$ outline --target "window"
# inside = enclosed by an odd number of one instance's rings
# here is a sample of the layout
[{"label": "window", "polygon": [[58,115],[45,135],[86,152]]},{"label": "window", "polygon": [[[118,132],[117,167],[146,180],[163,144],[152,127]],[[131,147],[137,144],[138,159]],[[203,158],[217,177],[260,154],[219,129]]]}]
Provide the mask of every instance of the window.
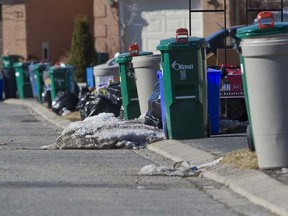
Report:
[{"label": "window", "polygon": [[48,62],[49,58],[49,43],[47,42],[43,42],[42,45],[42,58],[43,60],[47,60]]}]

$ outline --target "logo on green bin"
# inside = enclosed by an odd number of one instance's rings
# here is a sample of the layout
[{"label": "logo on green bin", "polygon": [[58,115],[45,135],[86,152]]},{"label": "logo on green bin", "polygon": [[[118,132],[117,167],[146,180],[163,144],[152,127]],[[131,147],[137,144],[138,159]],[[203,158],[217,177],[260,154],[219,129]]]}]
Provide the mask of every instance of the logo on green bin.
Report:
[{"label": "logo on green bin", "polygon": [[55,84],[56,82],[58,86],[62,86],[65,82],[65,80],[63,79],[55,79]]},{"label": "logo on green bin", "polygon": [[187,78],[187,76],[186,71],[189,70],[193,70],[193,64],[188,65],[182,64],[180,64],[175,61],[174,61],[171,66],[172,66],[173,69],[177,71],[180,71],[180,80],[186,80]]}]

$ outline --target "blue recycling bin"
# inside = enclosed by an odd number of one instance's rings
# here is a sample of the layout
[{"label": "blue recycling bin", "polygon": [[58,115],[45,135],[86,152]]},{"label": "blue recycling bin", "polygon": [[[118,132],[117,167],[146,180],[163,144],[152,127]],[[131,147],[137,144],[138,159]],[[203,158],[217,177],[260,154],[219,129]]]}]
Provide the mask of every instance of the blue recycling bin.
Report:
[{"label": "blue recycling bin", "polygon": [[166,112],[164,98],[163,81],[163,74],[162,70],[159,70],[157,73],[157,77],[159,82],[160,94],[160,100],[161,110],[162,126],[163,134],[167,137],[169,136],[167,136],[166,119]]},{"label": "blue recycling bin", "polygon": [[35,64],[32,64],[28,66],[29,75],[32,89],[33,97],[37,97],[38,95],[36,77]]},{"label": "blue recycling bin", "polygon": [[[220,115],[219,117],[220,109],[220,82],[221,70],[216,70],[208,67],[207,72],[207,77],[208,99],[208,112],[210,119],[210,121],[211,135],[215,135],[219,133],[220,123]],[[160,90],[161,114],[162,120],[162,126],[164,135],[167,137],[166,118],[166,114],[164,98],[163,81],[163,75],[162,71],[158,71],[157,74]]]},{"label": "blue recycling bin", "polygon": [[89,87],[94,88],[95,88],[95,78],[93,72],[93,67],[89,67],[87,68],[86,69],[86,82]]},{"label": "blue recycling bin", "polygon": [[211,134],[214,135],[219,133],[220,121],[220,114],[219,116],[220,110],[220,82],[221,70],[211,69],[213,68],[207,68],[207,78],[208,98],[208,112],[210,119],[210,124]]}]

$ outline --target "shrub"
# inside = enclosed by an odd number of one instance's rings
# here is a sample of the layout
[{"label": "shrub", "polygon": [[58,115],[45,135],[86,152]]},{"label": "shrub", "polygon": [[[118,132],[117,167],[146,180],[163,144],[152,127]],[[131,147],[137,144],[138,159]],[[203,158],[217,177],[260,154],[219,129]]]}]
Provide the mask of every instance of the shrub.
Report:
[{"label": "shrub", "polygon": [[96,62],[96,52],[94,46],[94,42],[90,32],[88,20],[86,16],[78,16],[75,18],[74,27],[74,31],[72,35],[72,41],[71,48],[68,59],[68,63],[75,66],[75,75],[76,81],[81,82],[82,82],[86,81],[86,77],[85,79],[86,73],[86,68],[92,65]]}]

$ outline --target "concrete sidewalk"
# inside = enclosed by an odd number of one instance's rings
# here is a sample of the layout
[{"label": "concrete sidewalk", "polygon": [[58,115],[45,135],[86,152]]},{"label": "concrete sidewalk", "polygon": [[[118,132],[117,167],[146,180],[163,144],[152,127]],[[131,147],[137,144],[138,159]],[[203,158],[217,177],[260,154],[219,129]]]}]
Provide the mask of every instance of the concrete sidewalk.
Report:
[{"label": "concrete sidewalk", "polygon": [[[203,176],[228,186],[233,190],[255,203],[266,208],[275,213],[281,215],[288,215],[288,185],[281,182],[259,170],[245,169],[238,169],[228,165],[218,164],[203,171]],[[148,145],[148,149],[164,156],[176,162],[181,161],[189,161],[190,164],[197,165],[212,161],[219,157],[207,151],[201,150],[195,147],[195,142],[199,142],[201,140],[187,140],[183,141],[169,140],[164,140],[159,142],[153,143]],[[8,104],[15,104],[27,106],[43,117],[43,118],[64,129],[70,122],[69,120],[65,120],[40,104],[35,99],[29,100],[10,99],[3,101]],[[229,138],[232,142],[234,138],[233,136]]]}]

